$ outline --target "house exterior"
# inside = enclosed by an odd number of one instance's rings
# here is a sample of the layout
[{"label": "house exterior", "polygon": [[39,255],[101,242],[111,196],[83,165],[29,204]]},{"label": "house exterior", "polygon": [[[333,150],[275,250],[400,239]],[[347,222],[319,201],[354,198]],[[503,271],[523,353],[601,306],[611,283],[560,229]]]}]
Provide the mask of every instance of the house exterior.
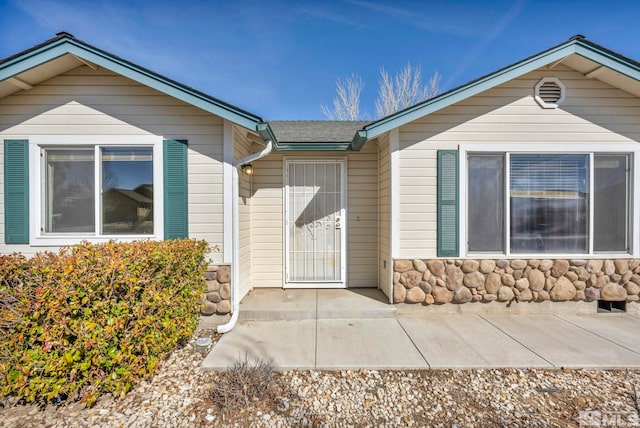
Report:
[{"label": "house exterior", "polygon": [[114,56],[62,32],[54,38],[0,62],[0,183],[0,254],[18,251],[28,254],[86,240],[198,238],[211,243],[206,312],[237,312],[237,302],[254,287],[317,288],[375,287],[383,291],[393,303],[434,303],[584,301],[636,302],[640,295],[640,198],[635,195],[640,182],[640,64],[579,37],[376,122],[265,121],[258,116]]}]

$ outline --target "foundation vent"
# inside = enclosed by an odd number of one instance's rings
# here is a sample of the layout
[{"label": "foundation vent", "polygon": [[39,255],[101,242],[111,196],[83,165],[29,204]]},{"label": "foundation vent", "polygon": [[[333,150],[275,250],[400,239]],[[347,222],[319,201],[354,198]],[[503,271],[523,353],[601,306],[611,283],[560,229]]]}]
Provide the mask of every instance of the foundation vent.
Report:
[{"label": "foundation vent", "polygon": [[625,313],[626,311],[626,301],[610,301],[598,300],[597,305],[597,312],[600,313],[614,313],[612,312]]}]

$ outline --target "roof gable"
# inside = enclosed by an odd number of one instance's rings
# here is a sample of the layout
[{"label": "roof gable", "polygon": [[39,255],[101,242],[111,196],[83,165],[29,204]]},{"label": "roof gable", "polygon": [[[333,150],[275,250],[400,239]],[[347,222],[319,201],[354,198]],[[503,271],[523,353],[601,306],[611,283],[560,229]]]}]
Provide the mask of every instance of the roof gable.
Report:
[{"label": "roof gable", "polygon": [[[228,120],[236,124],[264,135],[268,126],[262,118],[237,107],[130,62],[79,40],[67,33],[59,33],[53,38],[41,44],[0,61],[0,82],[11,79],[18,84],[26,84],[15,77],[37,67],[68,55],[74,56],[81,62],[91,66],[100,66],[163,93]],[[274,135],[268,130],[269,136]]]},{"label": "roof gable", "polygon": [[354,135],[352,142],[352,148],[357,150],[368,140],[420,118],[511,80],[542,67],[558,63],[564,59],[574,54],[588,59],[606,68],[636,81],[640,81],[640,63],[630,59],[594,43],[578,35],[561,44],[491,73],[418,104],[373,122],[365,126]]}]

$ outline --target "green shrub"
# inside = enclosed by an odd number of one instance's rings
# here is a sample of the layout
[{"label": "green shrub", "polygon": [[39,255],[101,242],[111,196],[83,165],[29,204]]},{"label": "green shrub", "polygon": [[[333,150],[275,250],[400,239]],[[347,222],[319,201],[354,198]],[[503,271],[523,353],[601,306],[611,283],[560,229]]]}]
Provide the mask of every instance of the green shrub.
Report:
[{"label": "green shrub", "polygon": [[144,241],[128,243],[82,244],[64,248],[58,254],[40,253],[28,259],[20,255],[0,256],[0,396],[17,395],[29,402],[79,398],[91,406],[100,394],[108,392],[123,397],[137,381],[152,374],[160,362],[178,345],[192,336],[198,321],[198,301],[204,289],[204,259],[208,245],[203,241],[174,240],[162,242]]}]

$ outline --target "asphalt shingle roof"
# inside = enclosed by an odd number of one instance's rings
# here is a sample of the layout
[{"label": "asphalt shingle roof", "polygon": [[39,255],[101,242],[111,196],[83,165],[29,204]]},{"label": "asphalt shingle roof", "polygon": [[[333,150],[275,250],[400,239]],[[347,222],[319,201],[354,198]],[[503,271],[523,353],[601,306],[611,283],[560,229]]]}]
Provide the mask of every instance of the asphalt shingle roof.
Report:
[{"label": "asphalt shingle roof", "polygon": [[270,124],[279,142],[284,143],[344,143],[351,142],[356,132],[370,122],[366,121],[269,121]]}]

